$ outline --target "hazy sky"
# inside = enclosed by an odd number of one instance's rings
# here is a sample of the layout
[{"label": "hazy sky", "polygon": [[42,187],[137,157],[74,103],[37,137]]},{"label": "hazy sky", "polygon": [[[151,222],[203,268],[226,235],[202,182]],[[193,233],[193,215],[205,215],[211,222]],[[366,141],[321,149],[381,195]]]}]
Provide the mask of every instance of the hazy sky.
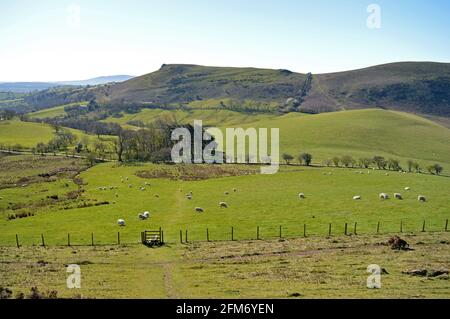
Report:
[{"label": "hazy sky", "polygon": [[[186,63],[221,66],[247,66],[290,69],[294,71],[320,73],[352,69],[389,62],[410,60],[450,62],[450,0],[373,0],[369,1],[359,0],[238,0],[80,0],[0,0],[0,81],[50,81],[83,79],[103,75],[124,74],[139,75],[154,71],[164,63]],[[381,28],[373,28],[373,18],[368,28],[367,20],[370,14],[366,11],[370,4],[377,4],[381,10]]]}]

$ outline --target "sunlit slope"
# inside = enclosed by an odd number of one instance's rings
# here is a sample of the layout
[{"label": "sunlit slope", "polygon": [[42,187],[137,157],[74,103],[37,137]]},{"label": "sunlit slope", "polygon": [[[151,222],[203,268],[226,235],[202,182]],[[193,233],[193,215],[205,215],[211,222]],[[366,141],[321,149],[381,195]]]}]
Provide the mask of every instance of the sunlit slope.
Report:
[{"label": "sunlit slope", "polygon": [[268,120],[261,120],[245,125],[247,127],[280,127],[281,152],[287,152],[296,155],[302,152],[309,152],[313,154],[316,160],[322,160],[334,156],[351,155],[355,157],[381,155],[388,157],[394,157],[402,159],[416,159],[433,162],[450,163],[450,130],[433,122],[411,114],[391,111],[370,109],[329,113],[307,116],[300,116],[296,114],[291,114]]},{"label": "sunlit slope", "polygon": [[[9,121],[0,121],[0,143],[4,146],[12,146],[19,145],[25,148],[31,148],[36,146],[36,144],[41,142],[46,143],[55,137],[54,130],[50,125],[42,123],[24,122],[17,120],[13,120]],[[91,143],[98,139],[96,136],[86,134],[78,130],[72,129],[67,129],[75,135],[80,140],[86,136]]]}]

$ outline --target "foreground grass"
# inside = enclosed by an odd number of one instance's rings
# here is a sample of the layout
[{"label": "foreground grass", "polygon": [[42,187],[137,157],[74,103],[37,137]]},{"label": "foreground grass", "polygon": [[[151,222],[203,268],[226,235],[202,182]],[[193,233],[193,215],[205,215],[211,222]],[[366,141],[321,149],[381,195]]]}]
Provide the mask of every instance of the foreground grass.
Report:
[{"label": "foreground grass", "polygon": [[[64,247],[51,248],[33,247],[0,247],[0,286],[11,288],[14,293],[22,292],[27,293],[31,287],[36,286],[42,291],[58,290],[58,297],[72,298],[80,296],[86,298],[450,298],[449,274],[444,274],[436,277],[414,276],[403,273],[412,270],[450,270],[450,233],[421,233],[403,235],[413,249],[409,251],[393,251],[384,244],[390,236],[340,236],[325,238],[255,241],[172,244],[162,248],[152,249],[139,245],[128,246]],[[374,290],[366,288],[367,268],[369,264],[378,264],[388,272],[381,277],[382,288]],[[67,264],[81,264],[81,289],[70,290],[66,286],[66,268]]]}]

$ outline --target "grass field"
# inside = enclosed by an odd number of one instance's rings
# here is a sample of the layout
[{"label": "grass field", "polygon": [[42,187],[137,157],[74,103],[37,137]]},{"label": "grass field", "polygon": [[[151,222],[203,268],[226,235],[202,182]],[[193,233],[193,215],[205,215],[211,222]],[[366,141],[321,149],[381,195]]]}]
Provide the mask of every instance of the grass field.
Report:
[{"label": "grass field", "polygon": [[409,159],[416,160],[424,167],[431,164],[440,163],[446,171],[450,171],[450,130],[431,121],[417,116],[406,113],[373,109],[367,110],[348,111],[310,115],[299,113],[291,113],[286,115],[264,114],[249,114],[230,111],[202,110],[182,110],[172,111],[153,109],[146,109],[136,114],[127,114],[118,119],[111,118],[107,120],[127,126],[128,121],[137,120],[147,123],[151,122],[160,117],[169,117],[177,119],[180,123],[191,123],[195,120],[204,120],[204,126],[216,126],[223,129],[230,127],[280,128],[280,153],[290,153],[296,157],[304,151],[313,154],[315,163],[320,163],[335,156],[351,155],[356,159],[363,157],[371,157],[378,155],[400,159],[404,168]]},{"label": "grass field", "polygon": [[[47,143],[55,137],[54,129],[49,125],[44,123],[25,122],[17,120],[9,120],[7,121],[0,121],[0,144],[7,146],[13,146],[18,144],[25,148],[30,149],[34,147],[40,142]],[[66,128],[71,132],[80,140],[86,137],[91,144],[98,140],[97,136],[95,135],[86,134],[79,130]],[[106,136],[102,136],[102,140],[111,139],[111,137]]]},{"label": "grass field", "polygon": [[[450,298],[449,274],[444,271],[449,269],[449,249],[450,233],[421,233],[401,235],[411,246],[411,251],[394,251],[384,244],[390,236],[335,236],[328,238],[315,238],[283,240],[199,243],[183,245],[170,245],[157,249],[149,249],[143,246],[51,247],[44,248],[40,247],[0,247],[0,281],[3,286],[10,287],[15,295],[20,292],[28,294],[31,287],[38,287],[41,292],[56,290],[59,297],[70,298],[273,298]],[[369,264],[377,264],[385,270],[381,277],[381,289],[370,289],[366,288],[367,268]],[[81,268],[81,289],[68,289],[66,285],[67,274],[66,269],[67,264],[79,264]],[[412,270],[427,271],[427,275],[413,276],[406,273]]]},{"label": "grass field", "polygon": [[[234,174],[238,176],[196,180],[157,178],[159,173],[174,170],[175,166],[165,166],[152,164],[126,165],[108,163],[98,165],[80,174],[78,183],[82,192],[73,200],[66,200],[74,182],[68,182],[64,175],[52,183],[42,182],[0,190],[4,209],[0,213],[0,242],[4,245],[15,245],[15,234],[19,234],[22,242],[27,245],[39,244],[43,233],[49,245],[66,244],[70,232],[72,244],[89,244],[93,232],[98,243],[106,244],[115,242],[119,230],[123,242],[139,243],[141,230],[164,228],[166,241],[175,242],[179,241],[179,231],[188,229],[190,240],[206,240],[206,228],[209,228],[210,238],[216,240],[229,240],[232,225],[235,239],[250,239],[256,237],[256,227],[260,225],[262,238],[279,236],[279,226],[283,226],[283,235],[290,237],[302,236],[305,223],[308,235],[327,235],[329,223],[333,223],[333,233],[344,233],[344,223],[349,223],[349,232],[353,232],[354,222],[358,223],[358,233],[376,233],[377,221],[381,221],[381,232],[398,232],[402,221],[404,231],[420,231],[424,219],[429,230],[443,230],[445,221],[448,217],[450,178],[418,174],[391,173],[387,177],[383,171],[366,171],[362,174],[355,174],[359,170],[293,167],[283,167],[279,173],[274,175],[255,174],[244,167],[237,168]],[[381,201],[377,195],[382,192],[392,194],[397,191],[403,194],[404,200]],[[24,202],[47,201],[48,196],[57,194],[61,198],[44,205],[18,205]],[[35,216],[12,220],[6,220],[10,213],[33,212]],[[148,221],[140,221],[137,214],[149,210],[152,216]],[[127,227],[119,228],[115,222],[122,217],[127,221]],[[419,193],[427,196],[428,202],[422,203],[417,200]],[[229,208],[221,209],[218,204],[222,201],[228,202]],[[193,200],[187,200],[184,194],[193,191]],[[206,213],[197,214],[194,207],[202,207]],[[207,168],[194,166],[192,176],[197,169],[201,173]],[[306,194],[305,201],[298,198],[299,191]],[[69,184],[68,190],[53,183]],[[363,196],[361,201],[351,200],[356,195]],[[143,178],[138,176],[153,176],[156,178]],[[411,187],[411,191],[405,191],[404,187]],[[7,207],[20,207],[15,210]],[[28,175],[27,180],[34,180]]]}]

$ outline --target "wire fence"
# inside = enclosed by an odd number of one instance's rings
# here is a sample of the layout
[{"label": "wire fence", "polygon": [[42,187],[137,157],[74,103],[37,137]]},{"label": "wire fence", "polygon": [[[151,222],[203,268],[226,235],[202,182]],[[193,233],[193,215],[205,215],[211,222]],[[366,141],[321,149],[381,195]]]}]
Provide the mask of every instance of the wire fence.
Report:
[{"label": "wire fence", "polygon": [[[176,230],[166,231],[166,239],[162,241],[167,244],[202,242],[263,240],[297,238],[344,236],[373,235],[384,235],[404,233],[448,232],[449,220],[447,219],[441,224],[435,221],[428,223],[425,219],[419,226],[417,222],[413,224],[402,220],[396,225],[384,223],[380,221],[372,225],[371,230],[366,225],[356,222],[340,224],[334,223],[315,225],[310,229],[311,224],[297,224],[293,226],[273,225],[257,226],[253,228],[235,226],[225,227],[216,226],[212,228],[208,227],[203,228],[199,227],[192,229],[187,228]],[[143,243],[142,236],[143,232],[119,232],[107,234],[103,232],[97,238],[95,233],[86,234],[78,233],[67,233],[64,239],[62,234],[57,238],[51,236],[49,241],[44,233],[39,236],[23,236],[16,233],[15,238],[1,244],[1,246],[15,246],[19,248],[25,246],[40,246],[44,247],[59,246],[75,247],[125,245],[138,245]],[[161,227],[157,232],[164,232]]]}]

